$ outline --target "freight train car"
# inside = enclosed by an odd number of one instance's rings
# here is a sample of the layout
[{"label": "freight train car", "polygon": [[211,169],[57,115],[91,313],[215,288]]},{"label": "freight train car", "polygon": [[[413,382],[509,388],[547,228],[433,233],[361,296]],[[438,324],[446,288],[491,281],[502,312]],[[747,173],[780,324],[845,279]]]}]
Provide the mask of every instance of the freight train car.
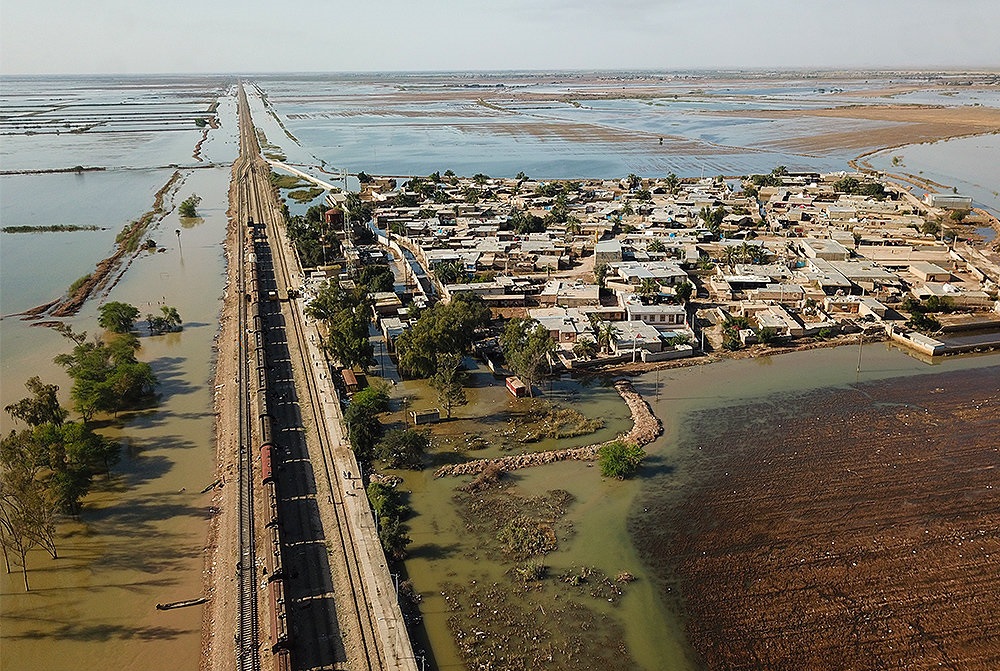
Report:
[{"label": "freight train car", "polygon": [[288,646],[289,642],[289,636],[283,579],[279,578],[269,583],[269,592],[271,623],[271,648],[274,653]]}]

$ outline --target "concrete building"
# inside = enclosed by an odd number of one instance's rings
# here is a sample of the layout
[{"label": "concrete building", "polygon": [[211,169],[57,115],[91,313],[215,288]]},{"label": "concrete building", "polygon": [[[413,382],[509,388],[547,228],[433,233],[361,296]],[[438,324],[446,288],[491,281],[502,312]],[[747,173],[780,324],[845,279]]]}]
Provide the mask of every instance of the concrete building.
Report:
[{"label": "concrete building", "polygon": [[626,312],[626,320],[631,321],[639,321],[659,329],[673,330],[679,327],[684,327],[686,323],[686,310],[683,305],[663,304],[644,305],[635,295],[622,298],[621,302]]},{"label": "concrete building", "polygon": [[609,240],[597,242],[594,249],[594,260],[595,266],[616,263],[620,263],[623,259],[621,242],[617,240]]},{"label": "concrete building", "polygon": [[653,327],[641,321],[624,321],[616,324],[615,334],[612,339],[611,345],[615,354],[638,353],[641,349],[650,352],[660,352],[663,348],[663,342],[658,331]]},{"label": "concrete building", "polygon": [[586,284],[579,282],[568,282],[560,280],[551,280],[546,283],[538,297],[539,303],[543,305],[551,305],[569,307],[575,307],[600,304],[600,286],[595,284]]},{"label": "concrete building", "polygon": [[832,261],[843,261],[848,259],[852,253],[849,250],[839,243],[831,239],[806,238],[798,241],[798,245],[803,254],[808,258]]},{"label": "concrete building", "polygon": [[937,207],[947,209],[971,209],[973,202],[971,197],[964,196],[957,194],[945,194],[927,193],[924,197],[924,203],[932,207]]}]

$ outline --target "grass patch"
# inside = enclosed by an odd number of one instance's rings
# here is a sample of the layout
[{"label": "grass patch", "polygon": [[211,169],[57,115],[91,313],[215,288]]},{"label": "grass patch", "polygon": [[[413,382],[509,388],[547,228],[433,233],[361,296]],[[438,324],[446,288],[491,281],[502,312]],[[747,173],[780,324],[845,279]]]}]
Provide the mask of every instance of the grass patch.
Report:
[{"label": "grass patch", "polygon": [[72,295],[79,289],[87,282],[91,279],[91,274],[88,274],[81,277],[76,280],[69,286],[68,293]]},{"label": "grass patch", "polygon": [[297,176],[291,175],[284,175],[272,172],[270,178],[271,184],[280,189],[302,189],[310,187],[310,183]]},{"label": "grass patch", "polygon": [[320,187],[312,187],[314,188],[302,189],[298,189],[288,192],[288,197],[299,203],[306,203],[310,202],[326,191]]},{"label": "grass patch", "polygon": [[526,443],[536,442],[550,438],[560,439],[587,435],[596,431],[605,426],[602,418],[589,418],[574,409],[563,407],[545,401],[535,401],[526,413],[515,420],[517,425],[525,432],[520,435],[520,441]]}]

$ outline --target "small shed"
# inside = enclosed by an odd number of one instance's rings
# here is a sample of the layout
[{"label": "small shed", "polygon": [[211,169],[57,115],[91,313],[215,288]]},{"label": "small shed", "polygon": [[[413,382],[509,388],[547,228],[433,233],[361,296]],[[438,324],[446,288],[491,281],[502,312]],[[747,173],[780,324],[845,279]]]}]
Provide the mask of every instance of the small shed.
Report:
[{"label": "small shed", "polygon": [[351,369],[344,368],[341,372],[341,374],[347,394],[354,394],[359,388],[357,377]]},{"label": "small shed", "polygon": [[418,426],[424,424],[440,422],[440,412],[438,408],[434,408],[432,409],[417,411],[411,411],[410,414],[414,424]]},{"label": "small shed", "polygon": [[528,395],[528,387],[516,376],[511,376],[506,378],[506,387],[508,392],[516,398],[524,397]]}]

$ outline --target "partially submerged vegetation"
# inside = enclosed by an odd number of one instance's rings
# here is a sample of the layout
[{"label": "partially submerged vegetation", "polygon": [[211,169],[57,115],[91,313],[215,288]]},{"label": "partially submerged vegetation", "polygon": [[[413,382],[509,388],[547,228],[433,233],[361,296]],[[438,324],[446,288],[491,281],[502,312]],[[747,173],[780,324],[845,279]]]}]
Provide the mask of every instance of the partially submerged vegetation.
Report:
[{"label": "partially submerged vegetation", "polygon": [[106,335],[88,340],[86,333],[76,333],[65,324],[58,329],[74,344],[71,351],[57,356],[54,361],[65,368],[73,382],[70,398],[82,421],[68,421],[70,413],[60,405],[57,396],[58,386],[44,383],[35,375],[24,384],[30,395],[3,408],[12,418],[26,424],[27,428],[11,432],[0,440],[0,541],[8,574],[13,564],[20,567],[25,591],[30,591],[27,554],[34,548],[41,548],[57,559],[57,525],[62,515],[78,515],[96,476],[103,474],[110,478],[111,468],[119,459],[120,444],[96,433],[90,423],[95,415],[145,407],[151,403],[157,381],[149,364],[136,360],[138,341],[129,331],[139,311],[127,304],[118,303],[103,311],[100,322],[109,329]]},{"label": "partially submerged vegetation", "polygon": [[[546,401],[535,400],[524,414],[519,416],[512,424],[517,433],[514,438],[523,443],[531,443],[549,439],[571,438],[591,434],[604,426],[604,420],[600,418],[588,418],[577,410]],[[515,445],[509,445],[508,449],[512,449]]]},{"label": "partially submerged vegetation", "polygon": [[447,623],[469,668],[489,668],[498,664],[507,669],[533,669],[543,659],[546,668],[575,669],[583,665],[612,669],[635,668],[623,643],[621,626],[595,605],[617,604],[633,576],[623,570],[615,580],[594,567],[580,566],[554,570],[544,559],[574,534],[566,515],[574,497],[567,491],[555,489],[533,497],[521,495],[505,472],[492,466],[455,494],[454,499],[466,533],[472,536],[470,560],[495,559],[505,568],[505,579],[443,584],[442,595],[450,613]]},{"label": "partially submerged vegetation", "polygon": [[6,226],[0,229],[3,233],[29,233],[52,232],[65,232],[88,231],[106,230],[106,228],[94,225],[56,224],[55,225],[23,226]]}]

